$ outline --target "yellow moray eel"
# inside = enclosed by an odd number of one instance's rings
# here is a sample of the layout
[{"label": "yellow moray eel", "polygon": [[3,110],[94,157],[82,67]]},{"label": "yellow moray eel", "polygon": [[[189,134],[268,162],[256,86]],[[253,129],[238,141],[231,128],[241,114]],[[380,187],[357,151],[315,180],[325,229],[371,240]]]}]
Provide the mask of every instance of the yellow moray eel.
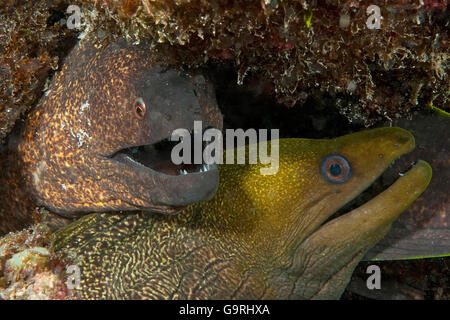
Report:
[{"label": "yellow moray eel", "polygon": [[144,299],[332,299],[339,298],[346,286],[355,267],[365,253],[387,233],[391,224],[426,188],[431,178],[431,168],[425,161],[418,161],[408,172],[382,193],[360,207],[335,219],[329,220],[330,216],[369,186],[398,157],[414,149],[414,138],[408,131],[398,128],[380,128],[352,134],[329,140],[279,139],[279,171],[274,175],[260,175],[261,165],[219,165],[220,181],[219,189],[211,201],[190,205],[177,215],[119,214],[94,214],[86,216],[54,234],[55,249],[72,251],[78,257],[77,264],[81,270],[81,284],[79,291],[82,298]]}]

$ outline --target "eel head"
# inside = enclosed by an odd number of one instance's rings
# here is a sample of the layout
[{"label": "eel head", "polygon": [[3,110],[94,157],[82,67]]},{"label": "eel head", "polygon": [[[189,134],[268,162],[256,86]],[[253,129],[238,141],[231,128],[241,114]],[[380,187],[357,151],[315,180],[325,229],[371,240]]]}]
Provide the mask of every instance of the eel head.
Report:
[{"label": "eel head", "polygon": [[[414,148],[414,137],[407,131],[400,128],[380,128],[356,133],[329,140],[279,139],[279,171],[273,175],[261,175],[259,171],[262,165],[242,166],[220,166],[221,183],[217,196],[212,200],[211,209],[203,210],[203,218],[207,225],[213,225],[224,240],[237,244],[240,269],[261,279],[266,279],[264,283],[266,298],[296,299],[303,298],[338,298],[345,288],[355,267],[367,251],[387,233],[391,224],[426,188],[431,178],[431,168],[425,161],[419,161],[405,174],[386,190],[368,202],[350,212],[333,219],[332,215],[371,185],[390,165],[395,159]],[[212,211],[223,202],[222,214],[218,218]]]},{"label": "eel head", "polygon": [[30,191],[39,202],[55,212],[68,216],[75,212],[131,210],[143,209],[166,213],[172,213],[191,203],[210,199],[216,192],[218,185],[218,171],[215,166],[197,165],[174,166],[170,156],[173,143],[169,139],[173,131],[178,128],[192,129],[195,120],[201,121],[204,127],[222,128],[222,116],[216,102],[212,85],[204,76],[191,72],[173,70],[151,62],[148,44],[131,45],[123,41],[118,41],[98,50],[94,45],[77,46],[67,57],[62,71],[58,73],[31,118],[24,138],[19,148],[24,158],[24,172]]}]

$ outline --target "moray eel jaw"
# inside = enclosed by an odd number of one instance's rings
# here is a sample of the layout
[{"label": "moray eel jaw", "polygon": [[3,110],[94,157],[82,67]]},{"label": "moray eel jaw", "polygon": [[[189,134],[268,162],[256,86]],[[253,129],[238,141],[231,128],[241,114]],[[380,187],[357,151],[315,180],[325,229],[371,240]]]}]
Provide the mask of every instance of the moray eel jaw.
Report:
[{"label": "moray eel jaw", "polygon": [[[218,187],[219,177],[217,165],[198,164],[186,165],[188,164],[174,165],[170,158],[170,143],[164,141],[153,145],[129,148],[118,152],[109,159],[119,167],[124,166],[124,171],[131,171],[143,181],[147,180],[149,185],[153,184],[161,187],[152,189],[149,198],[152,204],[160,206],[159,208],[155,206],[152,210],[160,212],[171,213],[179,211],[182,207],[198,201],[210,200],[216,192]],[[144,201],[149,200],[144,197],[140,197]],[[162,145],[161,150],[159,150],[158,145]]]},{"label": "moray eel jaw", "polygon": [[304,297],[318,299],[339,298],[350,280],[351,275],[354,269],[367,250],[379,241],[389,230],[391,225],[402,212],[408,208],[421,193],[425,190],[431,179],[431,167],[425,161],[419,160],[416,165],[400,178],[389,188],[368,202],[346,214],[332,220],[321,227],[304,241],[295,252],[294,260],[289,272],[291,276],[298,276],[291,298]]}]

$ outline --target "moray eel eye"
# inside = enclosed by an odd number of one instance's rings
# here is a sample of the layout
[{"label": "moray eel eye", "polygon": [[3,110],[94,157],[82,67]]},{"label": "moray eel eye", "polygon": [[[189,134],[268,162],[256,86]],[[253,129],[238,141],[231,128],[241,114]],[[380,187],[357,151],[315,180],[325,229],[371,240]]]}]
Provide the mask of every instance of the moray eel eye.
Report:
[{"label": "moray eel eye", "polygon": [[342,156],[334,154],[332,154],[325,157],[322,161],[320,166],[320,170],[323,177],[328,181],[334,183],[341,183],[345,182],[350,178],[351,174],[351,169],[350,164],[346,158]]},{"label": "moray eel eye", "polygon": [[146,112],[146,107],[144,102],[142,98],[137,98],[134,105],[135,107],[135,113],[136,117],[140,120],[144,119]]}]

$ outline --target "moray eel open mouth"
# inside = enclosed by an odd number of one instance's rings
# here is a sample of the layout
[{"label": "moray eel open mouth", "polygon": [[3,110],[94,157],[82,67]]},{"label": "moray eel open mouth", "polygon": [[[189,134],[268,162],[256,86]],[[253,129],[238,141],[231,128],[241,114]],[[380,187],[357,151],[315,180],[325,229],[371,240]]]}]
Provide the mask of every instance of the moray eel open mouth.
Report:
[{"label": "moray eel open mouth", "polygon": [[[174,176],[197,174],[205,174],[210,171],[217,170],[217,165],[204,163],[198,164],[193,164],[194,160],[187,164],[183,163],[179,165],[174,164],[171,158],[172,148],[180,142],[176,141],[171,141],[169,137],[165,139],[149,145],[142,145],[123,149],[114,154],[112,158],[125,163],[140,167],[144,170],[151,170],[158,174]],[[203,142],[202,146],[203,150],[207,146],[209,142]],[[193,149],[191,153],[193,155]]]},{"label": "moray eel open mouth", "polygon": [[[409,171],[413,169],[418,165],[419,167],[424,165],[424,160],[417,160],[406,167],[400,167],[397,160],[402,156],[401,154],[398,158],[394,159],[382,173],[377,177],[374,180],[368,187],[353,199],[346,203],[343,207],[338,210],[330,217],[325,221],[327,222],[338,217],[350,212],[355,209],[376,198],[385,191],[389,191],[389,189],[395,182],[409,173]],[[399,177],[388,184],[384,181],[389,177],[395,175]]]},{"label": "moray eel open mouth", "polygon": [[[134,146],[121,149],[108,157],[112,164],[122,174],[134,177],[135,185],[127,184],[129,192],[146,203],[151,199],[151,204],[143,205],[155,212],[174,213],[178,212],[185,206],[195,202],[210,200],[216,192],[219,185],[219,171],[216,164],[194,163],[194,149],[193,131],[191,128],[191,159],[190,163],[175,164],[172,158],[172,153],[174,146],[182,142],[170,140],[170,135],[160,135],[153,143]],[[137,186],[158,186],[142,190]],[[204,148],[209,142],[202,142],[202,153]]]}]

